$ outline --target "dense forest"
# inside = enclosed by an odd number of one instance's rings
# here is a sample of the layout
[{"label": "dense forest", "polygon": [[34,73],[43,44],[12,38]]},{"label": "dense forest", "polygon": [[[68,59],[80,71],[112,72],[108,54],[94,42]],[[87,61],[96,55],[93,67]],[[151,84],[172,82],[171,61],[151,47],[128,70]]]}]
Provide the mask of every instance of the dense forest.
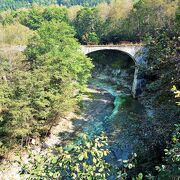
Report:
[{"label": "dense forest", "polygon": [[[87,90],[87,84],[94,66],[91,59],[80,52],[80,45],[115,44],[131,42],[132,43],[143,43],[148,48],[147,61],[147,66],[142,66],[138,68],[146,83],[143,93],[138,99],[147,106],[153,107],[154,115],[150,118],[138,117],[139,128],[147,142],[147,149],[132,155],[120,168],[106,162],[105,158],[110,153],[107,147],[108,138],[103,134],[92,139],[83,134],[79,143],[66,146],[54,147],[50,151],[56,152],[55,154],[47,152],[45,157],[43,154],[31,157],[30,163],[25,165],[23,161],[19,162],[22,168],[22,178],[39,179],[105,179],[111,178],[128,179],[135,178],[139,180],[143,179],[169,179],[179,176],[179,128],[179,99],[180,95],[179,88],[179,67],[180,63],[179,54],[180,40],[179,36],[180,18],[179,1],[157,0],[141,0],[137,1],[127,0],[116,0],[108,1],[94,0],[90,1],[84,0],[54,1],[36,0],[32,1],[20,0],[0,0],[0,9],[4,11],[0,12],[0,153],[1,159],[8,158],[11,152],[23,151],[31,144],[33,139],[40,142],[51,133],[51,128],[57,124],[62,119],[72,112],[80,113],[82,96]],[[18,47],[21,51],[15,51]]]},{"label": "dense forest", "polygon": [[68,6],[79,5],[94,6],[98,4],[98,3],[105,2],[109,2],[109,0],[1,0],[0,3],[0,10],[17,9],[19,8],[30,7],[34,4],[43,5],[41,6],[46,6],[54,4]]}]

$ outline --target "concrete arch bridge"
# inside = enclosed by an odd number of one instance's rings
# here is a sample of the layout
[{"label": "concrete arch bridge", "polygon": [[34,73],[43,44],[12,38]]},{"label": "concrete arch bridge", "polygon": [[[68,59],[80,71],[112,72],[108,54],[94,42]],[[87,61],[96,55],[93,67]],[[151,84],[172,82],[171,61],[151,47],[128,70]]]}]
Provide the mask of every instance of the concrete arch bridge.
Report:
[{"label": "concrete arch bridge", "polygon": [[133,79],[132,89],[132,93],[134,97],[136,97],[142,93],[142,87],[144,84],[144,80],[139,73],[139,68],[141,65],[145,65],[147,64],[146,59],[147,51],[146,47],[142,44],[138,43],[140,44],[125,43],[127,44],[121,44],[113,45],[115,44],[99,45],[85,45],[81,46],[81,49],[84,54],[89,54],[93,52],[105,50],[115,50],[120,51],[126,54],[132,58],[135,64],[134,81]]}]

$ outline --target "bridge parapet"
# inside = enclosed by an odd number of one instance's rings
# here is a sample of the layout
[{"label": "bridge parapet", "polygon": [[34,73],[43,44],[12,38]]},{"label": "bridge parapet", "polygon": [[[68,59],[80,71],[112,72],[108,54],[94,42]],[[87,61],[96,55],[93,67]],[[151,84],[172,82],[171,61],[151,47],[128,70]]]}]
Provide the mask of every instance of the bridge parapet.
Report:
[{"label": "bridge parapet", "polygon": [[108,44],[94,45],[89,45],[91,44],[87,45],[83,45],[81,46],[90,47],[108,47],[106,46],[111,47],[117,47],[128,46],[126,47],[131,46],[144,46],[144,44],[142,43],[121,43],[119,44]]}]

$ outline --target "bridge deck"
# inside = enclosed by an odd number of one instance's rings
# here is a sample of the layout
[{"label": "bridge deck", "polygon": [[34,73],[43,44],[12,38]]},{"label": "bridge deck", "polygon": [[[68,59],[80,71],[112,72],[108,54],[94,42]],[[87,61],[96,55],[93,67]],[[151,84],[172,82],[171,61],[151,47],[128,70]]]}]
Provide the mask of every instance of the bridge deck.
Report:
[{"label": "bridge deck", "polygon": [[109,44],[95,45],[83,45],[81,46],[90,47],[116,47],[129,46],[145,46],[143,45],[145,44],[141,43],[132,44],[134,43],[125,44],[127,43],[124,43],[120,44]]}]

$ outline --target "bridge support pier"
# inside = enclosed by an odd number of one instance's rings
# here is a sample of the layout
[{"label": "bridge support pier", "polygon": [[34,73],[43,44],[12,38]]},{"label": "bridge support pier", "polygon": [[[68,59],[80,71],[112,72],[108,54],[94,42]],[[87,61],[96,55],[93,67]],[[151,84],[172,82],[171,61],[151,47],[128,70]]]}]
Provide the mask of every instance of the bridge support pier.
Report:
[{"label": "bridge support pier", "polygon": [[143,91],[143,89],[145,85],[146,82],[142,74],[139,73],[139,68],[137,67],[135,67],[134,79],[133,81],[132,90],[132,94],[134,98],[138,97]]},{"label": "bridge support pier", "polygon": [[138,75],[138,67],[135,68],[133,83],[132,88],[132,94],[134,98],[137,96],[137,89],[138,79],[137,81]]}]

